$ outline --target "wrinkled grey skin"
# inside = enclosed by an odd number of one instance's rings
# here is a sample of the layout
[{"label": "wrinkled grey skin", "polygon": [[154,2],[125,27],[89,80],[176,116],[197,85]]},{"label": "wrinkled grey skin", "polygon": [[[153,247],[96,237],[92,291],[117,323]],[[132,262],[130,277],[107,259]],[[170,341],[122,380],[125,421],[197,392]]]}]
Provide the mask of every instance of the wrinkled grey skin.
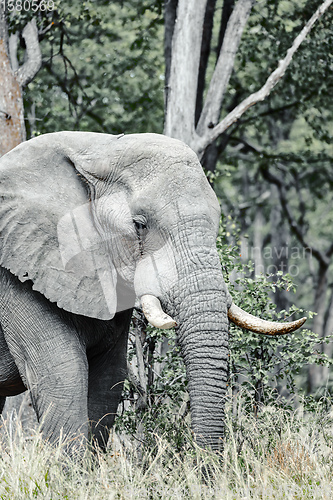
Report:
[{"label": "wrinkled grey skin", "polygon": [[[145,294],[153,294],[160,299],[163,309],[177,321],[179,342],[186,365],[190,396],[192,425],[198,444],[219,449],[223,435],[224,403],[227,375],[228,322],[227,311],[231,301],[223,279],[215,244],[220,212],[218,201],[207,181],[196,156],[187,146],[176,140],[154,134],[119,136],[79,132],[61,132],[38,137],[22,144],[0,159],[0,325],[0,396],[12,396],[28,389],[45,436],[55,442],[62,428],[66,437],[88,437],[89,427],[100,445],[104,446],[117,408],[126,372],[127,333],[135,300]],[[79,443],[77,438],[68,446],[73,448]]]}]

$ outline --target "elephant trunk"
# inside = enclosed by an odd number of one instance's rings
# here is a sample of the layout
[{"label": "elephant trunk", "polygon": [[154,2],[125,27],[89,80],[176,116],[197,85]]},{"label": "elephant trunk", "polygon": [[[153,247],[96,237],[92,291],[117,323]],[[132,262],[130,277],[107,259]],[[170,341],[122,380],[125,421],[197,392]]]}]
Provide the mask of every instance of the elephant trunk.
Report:
[{"label": "elephant trunk", "polygon": [[221,449],[224,430],[224,409],[228,370],[228,338],[227,291],[221,274],[211,272],[201,276],[196,275],[186,280],[186,296],[182,297],[182,301],[176,314],[176,319],[179,326],[178,337],[186,367],[190,399],[192,426],[197,443],[201,446],[211,448],[215,450]]}]

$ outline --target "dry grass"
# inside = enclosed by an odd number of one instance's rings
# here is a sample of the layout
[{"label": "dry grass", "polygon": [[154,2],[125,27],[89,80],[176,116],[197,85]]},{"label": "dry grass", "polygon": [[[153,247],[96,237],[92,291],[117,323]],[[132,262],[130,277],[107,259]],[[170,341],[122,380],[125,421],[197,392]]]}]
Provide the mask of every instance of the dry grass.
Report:
[{"label": "dry grass", "polygon": [[278,470],[287,477],[296,479],[301,482],[312,475],[314,475],[316,470],[316,464],[308,451],[303,444],[291,442],[287,442],[285,443],[278,443],[275,448],[268,452],[266,456],[267,463],[267,467],[271,469]]},{"label": "dry grass", "polygon": [[61,499],[122,499],[126,500],[137,499],[219,499],[224,500],[267,499],[333,499],[333,420],[332,413],[303,415],[299,412],[289,412],[271,407],[264,408],[258,417],[247,416],[240,396],[236,403],[227,407],[226,440],[223,456],[192,448],[182,454],[175,453],[165,439],[158,439],[158,449],[155,455],[146,453],[140,461],[133,454],[112,443],[107,453],[94,456],[87,452],[82,462],[75,463],[64,456],[62,444],[52,448],[45,443],[37,432],[30,436],[23,433],[20,425],[10,419],[2,424],[0,451],[0,498],[17,500],[35,498],[54,500]]}]

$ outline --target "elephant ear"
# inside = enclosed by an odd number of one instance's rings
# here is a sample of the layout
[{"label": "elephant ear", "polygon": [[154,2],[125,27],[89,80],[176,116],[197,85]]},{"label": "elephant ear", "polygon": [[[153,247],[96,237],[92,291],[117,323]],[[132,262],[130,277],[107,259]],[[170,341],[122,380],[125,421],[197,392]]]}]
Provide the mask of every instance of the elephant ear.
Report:
[{"label": "elephant ear", "polygon": [[[107,172],[112,169],[112,163],[118,159],[112,157],[112,152],[119,137],[110,135],[79,132],[61,132],[37,137],[20,145],[0,159],[0,265],[8,269],[22,281],[31,280],[34,288],[60,307],[71,312],[101,319],[109,319],[114,316],[116,309],[116,273],[107,250],[107,244],[95,229],[89,199],[90,187],[82,173],[93,164],[97,170]],[[115,149],[119,152],[119,143]]]}]

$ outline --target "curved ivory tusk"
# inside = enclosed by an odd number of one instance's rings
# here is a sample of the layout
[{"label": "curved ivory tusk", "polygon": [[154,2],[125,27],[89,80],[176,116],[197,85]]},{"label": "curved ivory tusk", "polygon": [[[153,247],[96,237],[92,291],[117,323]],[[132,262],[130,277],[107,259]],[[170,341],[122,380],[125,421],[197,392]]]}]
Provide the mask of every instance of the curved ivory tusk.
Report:
[{"label": "curved ivory tusk", "polygon": [[163,311],[160,303],[159,299],[152,295],[145,294],[141,298],[142,309],[146,318],[150,324],[157,328],[164,329],[169,329],[175,327],[177,324],[172,318]]},{"label": "curved ivory tusk", "polygon": [[252,331],[253,332],[268,335],[281,335],[293,332],[299,328],[303,325],[307,318],[304,317],[296,321],[284,323],[274,322],[260,319],[244,311],[233,303],[232,303],[228,311],[228,316],[231,321],[238,326]]}]

